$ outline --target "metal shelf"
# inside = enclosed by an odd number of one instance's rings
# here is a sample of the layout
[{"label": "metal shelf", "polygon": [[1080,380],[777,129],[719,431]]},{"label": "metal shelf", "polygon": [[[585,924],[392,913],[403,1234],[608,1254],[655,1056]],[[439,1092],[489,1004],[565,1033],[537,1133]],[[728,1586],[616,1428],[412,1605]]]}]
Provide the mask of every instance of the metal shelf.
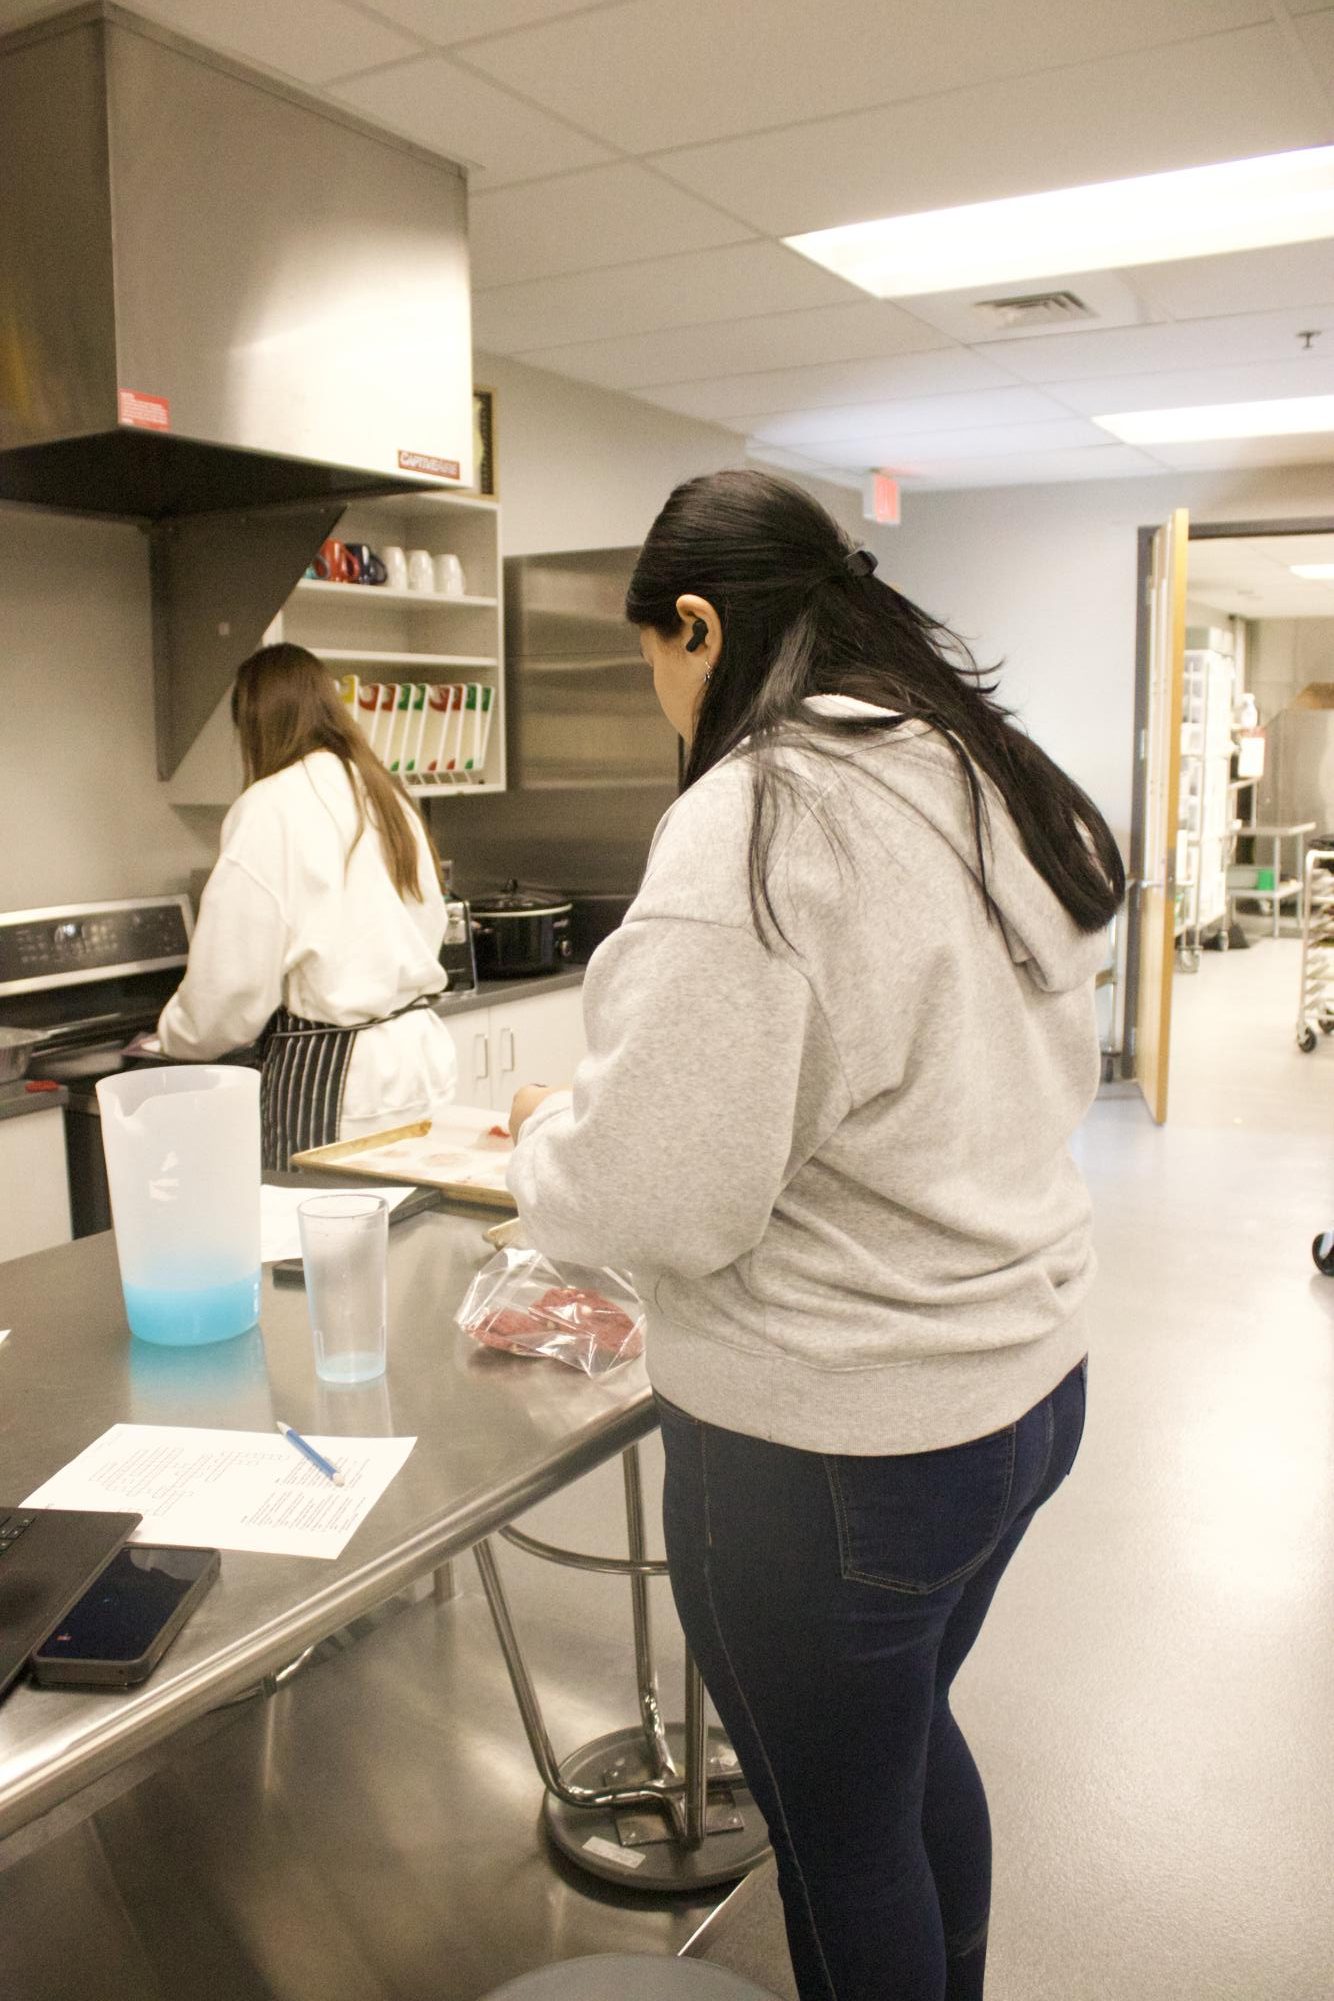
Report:
[{"label": "metal shelf", "polygon": [[1282,878],[1276,886],[1269,888],[1236,884],[1230,886],[1230,894],[1235,901],[1284,902],[1302,894],[1302,883],[1296,879]]},{"label": "metal shelf", "polygon": [[334,582],[302,577],[296,587],[297,593],[316,594],[327,598],[333,596],[361,605],[390,603],[411,609],[474,608],[496,609],[498,601],[497,597],[470,594],[452,595],[379,585]]},{"label": "metal shelf", "polygon": [[320,647],[318,656],[327,662],[370,663],[384,666],[423,667],[452,667],[482,669],[494,669],[500,664],[495,657],[418,652],[395,652],[360,649]]},{"label": "metal shelf", "polygon": [[458,776],[445,775],[436,779],[412,777],[396,774],[407,791],[414,797],[438,799],[452,797],[503,793],[507,789],[505,785],[478,779],[470,779],[466,774]]}]

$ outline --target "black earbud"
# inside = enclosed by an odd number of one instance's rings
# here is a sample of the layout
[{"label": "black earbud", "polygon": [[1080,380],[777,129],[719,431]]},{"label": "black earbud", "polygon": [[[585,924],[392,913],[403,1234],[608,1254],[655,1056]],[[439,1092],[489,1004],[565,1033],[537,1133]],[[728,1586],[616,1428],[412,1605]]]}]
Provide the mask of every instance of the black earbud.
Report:
[{"label": "black earbud", "polygon": [[690,653],[698,652],[704,645],[707,637],[707,629],[706,622],[701,618],[696,617],[692,624],[692,636],[686,643],[685,650]]}]

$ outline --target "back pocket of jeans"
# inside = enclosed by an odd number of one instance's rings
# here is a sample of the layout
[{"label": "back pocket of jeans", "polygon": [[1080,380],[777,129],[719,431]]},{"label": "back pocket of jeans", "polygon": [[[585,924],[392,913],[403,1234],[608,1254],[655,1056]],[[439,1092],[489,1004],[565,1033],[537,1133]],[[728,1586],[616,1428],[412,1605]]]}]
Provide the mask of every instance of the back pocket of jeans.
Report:
[{"label": "back pocket of jeans", "polygon": [[1013,1426],[959,1446],[898,1457],[824,1456],[836,1519],[843,1577],[912,1594],[928,1594],[964,1578],[991,1554],[1007,1524],[1013,1484],[1017,1426]]}]

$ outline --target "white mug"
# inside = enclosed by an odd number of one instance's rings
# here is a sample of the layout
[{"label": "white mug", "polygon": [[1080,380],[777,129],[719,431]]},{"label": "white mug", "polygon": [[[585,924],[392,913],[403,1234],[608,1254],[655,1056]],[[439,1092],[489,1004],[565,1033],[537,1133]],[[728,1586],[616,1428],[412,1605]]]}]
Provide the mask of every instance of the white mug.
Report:
[{"label": "white mug", "polygon": [[401,590],[408,588],[408,566],[406,554],[402,547],[394,545],[383,548],[379,553],[387,571],[386,582],[389,588]]},{"label": "white mug", "polygon": [[432,558],[429,552],[423,549],[414,549],[407,553],[407,583],[410,590],[433,593],[435,588],[435,579]]},{"label": "white mug", "polygon": [[460,559],[456,554],[447,553],[436,556],[434,560],[435,589],[439,594],[450,597],[459,597],[465,595],[465,579]]}]

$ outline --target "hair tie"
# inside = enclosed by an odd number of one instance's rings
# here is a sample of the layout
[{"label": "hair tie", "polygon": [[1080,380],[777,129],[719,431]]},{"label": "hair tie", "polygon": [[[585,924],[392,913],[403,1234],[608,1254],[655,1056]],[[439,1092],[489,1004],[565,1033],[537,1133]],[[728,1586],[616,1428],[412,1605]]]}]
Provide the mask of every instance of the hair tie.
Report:
[{"label": "hair tie", "polygon": [[866,577],[874,573],[878,566],[878,559],[872,552],[860,545],[850,550],[844,558],[845,567],[856,577]]}]

